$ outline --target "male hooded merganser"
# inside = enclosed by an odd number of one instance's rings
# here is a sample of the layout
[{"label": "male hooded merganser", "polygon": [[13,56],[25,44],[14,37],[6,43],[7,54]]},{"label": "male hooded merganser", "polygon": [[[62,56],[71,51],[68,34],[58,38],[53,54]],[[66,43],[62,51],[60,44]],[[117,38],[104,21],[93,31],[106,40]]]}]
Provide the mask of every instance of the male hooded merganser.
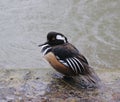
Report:
[{"label": "male hooded merganser", "polygon": [[63,34],[55,32],[49,32],[47,36],[47,42],[43,43],[45,44],[40,45],[38,45],[42,47],[42,50],[41,50],[44,55],[45,59],[50,63],[53,68],[64,75],[68,77],[71,77],[79,80],[80,78],[80,82],[86,84],[82,86],[88,87],[86,86],[96,86],[97,82],[98,84],[99,79],[96,74],[95,74],[93,70],[89,65],[87,60],[73,45],[69,43],[67,39]]}]

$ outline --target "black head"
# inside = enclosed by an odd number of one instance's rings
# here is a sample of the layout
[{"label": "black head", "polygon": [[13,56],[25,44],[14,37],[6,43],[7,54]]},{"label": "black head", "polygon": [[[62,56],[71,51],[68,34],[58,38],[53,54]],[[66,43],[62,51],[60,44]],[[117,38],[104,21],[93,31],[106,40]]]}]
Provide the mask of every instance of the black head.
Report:
[{"label": "black head", "polygon": [[57,45],[63,44],[68,42],[67,39],[63,34],[55,32],[49,32],[47,36],[47,40],[49,44],[54,46]]},{"label": "black head", "polygon": [[47,44],[52,45],[50,46],[54,46],[64,44],[68,42],[67,39],[63,34],[55,32],[49,32],[47,35],[47,42],[41,45],[38,46],[41,46]]}]

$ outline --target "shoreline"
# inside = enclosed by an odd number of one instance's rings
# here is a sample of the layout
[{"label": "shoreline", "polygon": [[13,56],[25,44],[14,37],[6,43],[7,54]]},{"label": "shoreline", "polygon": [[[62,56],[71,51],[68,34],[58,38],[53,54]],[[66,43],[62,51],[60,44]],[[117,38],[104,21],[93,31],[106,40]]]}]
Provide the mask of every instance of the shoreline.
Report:
[{"label": "shoreline", "polygon": [[120,71],[119,69],[115,70],[111,69],[101,69],[95,70],[102,81],[105,85],[102,89],[99,89],[91,91],[82,90],[78,90],[74,88],[70,88],[72,87],[66,83],[60,78],[54,78],[52,74],[57,72],[51,69],[52,68],[47,69],[41,68],[43,69],[33,68],[31,69],[6,69],[0,70],[0,100],[3,101],[19,102],[21,101],[26,102],[29,100],[33,101],[34,102],[38,101],[39,102],[56,102],[56,99],[58,102],[62,101],[66,102],[77,102],[86,100],[92,102],[96,101],[99,102],[104,102],[108,101],[113,100],[113,102],[118,102],[116,101],[120,100],[119,95],[120,97],[120,90],[118,90],[120,87],[120,77],[119,75]]}]

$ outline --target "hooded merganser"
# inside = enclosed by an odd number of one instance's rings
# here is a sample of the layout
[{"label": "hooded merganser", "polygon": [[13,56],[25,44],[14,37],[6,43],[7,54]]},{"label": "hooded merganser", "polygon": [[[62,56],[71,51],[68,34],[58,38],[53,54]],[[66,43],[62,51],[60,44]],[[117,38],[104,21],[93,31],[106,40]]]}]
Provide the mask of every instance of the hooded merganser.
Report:
[{"label": "hooded merganser", "polygon": [[69,77],[81,79],[83,83],[83,79],[84,81],[84,83],[88,86],[90,86],[91,82],[93,86],[94,83],[94,87],[95,86],[99,79],[96,74],[95,74],[93,70],[89,65],[87,60],[73,45],[69,43],[67,39],[63,34],[55,32],[49,32],[47,36],[47,42],[43,43],[45,44],[40,45],[38,45],[42,47],[41,53],[42,52],[45,58],[51,65],[54,69],[66,76]]}]

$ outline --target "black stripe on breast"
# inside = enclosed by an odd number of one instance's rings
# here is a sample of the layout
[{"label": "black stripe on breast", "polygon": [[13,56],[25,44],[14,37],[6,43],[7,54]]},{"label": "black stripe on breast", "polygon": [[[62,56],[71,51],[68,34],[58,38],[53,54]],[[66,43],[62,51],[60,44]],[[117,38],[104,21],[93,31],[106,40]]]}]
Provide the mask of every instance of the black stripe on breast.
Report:
[{"label": "black stripe on breast", "polygon": [[44,54],[42,55],[44,55],[51,51],[52,47],[48,44],[44,45],[43,44],[41,52]]}]

